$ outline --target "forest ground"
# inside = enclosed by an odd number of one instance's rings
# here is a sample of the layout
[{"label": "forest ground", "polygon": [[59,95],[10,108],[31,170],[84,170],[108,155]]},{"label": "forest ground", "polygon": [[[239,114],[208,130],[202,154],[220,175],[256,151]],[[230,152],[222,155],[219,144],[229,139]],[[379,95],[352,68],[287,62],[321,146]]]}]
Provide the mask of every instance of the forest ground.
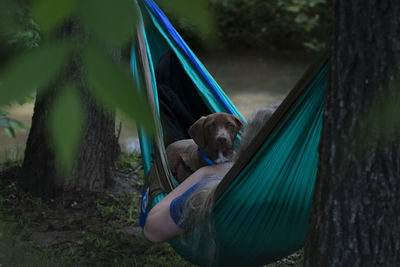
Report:
[{"label": "forest ground", "polygon": [[[54,198],[44,199],[31,195],[22,189],[19,183],[19,172],[21,162],[7,161],[0,164],[0,266],[111,266],[193,266],[178,255],[168,243],[160,244],[154,244],[145,239],[139,225],[139,216],[140,208],[139,201],[141,188],[143,184],[143,173],[140,154],[134,153],[129,154],[123,153],[120,158],[115,173],[115,186],[103,193],[66,192]],[[303,250],[268,266],[302,266]]]}]

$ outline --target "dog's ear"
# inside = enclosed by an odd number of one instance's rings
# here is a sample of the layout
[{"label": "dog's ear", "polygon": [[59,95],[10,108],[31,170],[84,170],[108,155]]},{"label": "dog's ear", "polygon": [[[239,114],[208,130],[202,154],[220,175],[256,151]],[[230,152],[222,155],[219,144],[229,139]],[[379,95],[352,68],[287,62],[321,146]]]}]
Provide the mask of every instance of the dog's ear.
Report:
[{"label": "dog's ear", "polygon": [[242,129],[245,125],[244,121],[243,120],[243,119],[236,115],[232,115],[234,114],[231,115],[235,122],[237,126],[237,129],[238,131]]},{"label": "dog's ear", "polygon": [[207,117],[203,116],[201,118],[197,120],[194,124],[191,125],[188,131],[188,132],[190,136],[194,141],[194,142],[202,148],[206,147],[205,146],[205,142],[204,129],[204,124],[206,120],[206,118]]}]

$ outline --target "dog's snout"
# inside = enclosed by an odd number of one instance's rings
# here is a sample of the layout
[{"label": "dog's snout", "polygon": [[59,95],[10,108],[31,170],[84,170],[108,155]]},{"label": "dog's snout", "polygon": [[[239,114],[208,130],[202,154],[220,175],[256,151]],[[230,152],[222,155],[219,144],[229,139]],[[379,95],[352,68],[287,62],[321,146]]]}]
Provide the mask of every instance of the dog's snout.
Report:
[{"label": "dog's snout", "polygon": [[218,138],[217,136],[217,142],[220,144],[226,144],[227,142],[227,138],[223,136],[219,136]]}]

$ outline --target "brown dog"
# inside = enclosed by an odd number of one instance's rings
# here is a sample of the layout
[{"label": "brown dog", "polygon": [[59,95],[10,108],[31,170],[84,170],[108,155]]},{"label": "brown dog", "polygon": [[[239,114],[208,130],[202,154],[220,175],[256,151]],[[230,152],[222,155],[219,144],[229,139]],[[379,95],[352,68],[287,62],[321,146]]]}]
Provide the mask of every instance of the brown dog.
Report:
[{"label": "brown dog", "polygon": [[176,179],[180,183],[195,171],[201,167],[208,165],[223,163],[231,160],[234,152],[234,142],[237,134],[244,125],[243,120],[238,116],[225,113],[216,113],[203,117],[199,119],[190,127],[188,132],[192,139],[179,140],[169,145],[166,150],[170,167]]}]

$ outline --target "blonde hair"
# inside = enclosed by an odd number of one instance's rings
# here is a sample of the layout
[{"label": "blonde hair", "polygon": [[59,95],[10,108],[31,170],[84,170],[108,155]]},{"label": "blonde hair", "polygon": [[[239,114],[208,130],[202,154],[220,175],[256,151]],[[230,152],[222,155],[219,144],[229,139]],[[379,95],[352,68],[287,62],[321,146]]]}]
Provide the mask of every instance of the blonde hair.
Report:
[{"label": "blonde hair", "polygon": [[222,178],[211,179],[206,182],[200,183],[193,193],[189,195],[185,202],[183,215],[180,220],[186,224],[188,229],[194,228],[200,220],[205,220],[209,218],[214,201],[214,193],[218,185]]},{"label": "blonde hair", "polygon": [[[210,179],[209,181],[201,183],[187,199],[185,203],[182,215],[179,222],[186,226],[185,233],[179,237],[184,244],[190,244],[193,251],[197,251],[201,250],[205,255],[208,260],[208,266],[214,266],[214,260],[217,254],[217,249],[213,224],[211,221],[212,210],[214,203],[215,190],[222,178],[218,179]],[[208,244],[205,251],[199,248],[205,244]],[[197,227],[199,224],[203,224],[201,228]]]},{"label": "blonde hair", "polygon": [[240,144],[238,150],[233,159],[235,162],[240,156],[248,147],[250,143],[270,118],[280,104],[280,103],[275,103],[262,108],[255,112],[250,118],[247,125],[243,129],[243,133],[241,137]]}]

